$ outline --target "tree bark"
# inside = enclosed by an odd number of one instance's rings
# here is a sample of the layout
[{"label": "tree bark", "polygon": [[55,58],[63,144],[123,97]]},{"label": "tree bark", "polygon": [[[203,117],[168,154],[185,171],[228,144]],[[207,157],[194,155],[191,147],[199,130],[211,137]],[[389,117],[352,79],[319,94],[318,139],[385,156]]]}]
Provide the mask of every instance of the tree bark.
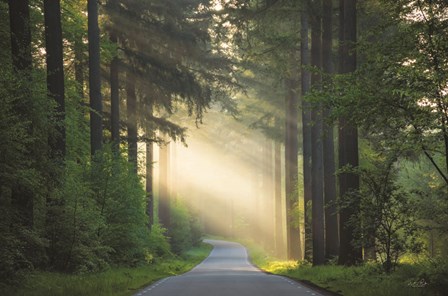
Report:
[{"label": "tree bark", "polygon": [[274,215],[273,208],[273,191],[272,180],[273,176],[272,165],[272,141],[269,139],[265,139],[264,148],[264,153],[263,162],[264,166],[263,171],[263,213],[263,219],[264,223],[263,227],[264,231],[263,230],[264,243],[265,249],[274,249],[274,235],[273,222]]},{"label": "tree bark", "polygon": [[[324,212],[323,179],[323,153],[322,132],[323,128],[322,111],[322,107],[320,103],[316,103],[312,105],[311,114],[311,120],[312,124],[311,131],[311,158],[312,210],[312,221],[313,265],[321,265],[325,263]],[[317,70],[321,69],[322,64],[321,59],[322,42],[321,35],[321,20],[320,11],[321,1],[315,1],[313,7],[315,11],[311,19],[311,63]],[[314,88],[321,88],[321,76],[317,73],[313,73],[311,77],[311,83]]]},{"label": "tree bark", "polygon": [[57,122],[56,127],[57,133],[50,143],[52,151],[51,153],[53,158],[64,158],[66,153],[65,124],[65,109],[64,86],[63,50],[62,41],[61,13],[60,0],[44,0],[45,39],[46,45],[47,80],[47,90],[49,98],[56,102],[56,118]]},{"label": "tree bark", "polygon": [[169,167],[169,144],[161,144],[159,151],[159,205],[158,214],[159,222],[162,226],[168,230],[170,229],[171,220],[170,209],[171,203],[169,193],[168,175]]},{"label": "tree bark", "polygon": [[[338,223],[336,204],[336,179],[335,174],[334,141],[333,125],[328,121],[331,111],[329,107],[324,107],[323,112],[323,145],[324,179],[325,214],[325,241],[326,259],[332,259],[338,255],[339,238]],[[323,7],[322,14],[323,18],[322,23],[322,68],[325,76],[324,83],[329,83],[329,75],[333,73],[332,54],[332,17],[333,5],[332,1],[323,1]]]},{"label": "tree bark", "polygon": [[[304,231],[305,235],[304,240],[304,255],[305,259],[311,260],[312,251],[311,220],[310,213],[308,208],[311,204],[311,189],[312,191],[311,181],[311,110],[310,103],[303,99],[302,100],[302,114],[303,160],[303,171],[304,193]],[[309,37],[308,12],[306,8],[302,8],[301,17],[301,28],[300,32],[301,42],[301,88],[302,98],[307,94],[310,88],[310,72],[306,69],[310,64]]]},{"label": "tree bark", "polygon": [[101,82],[100,59],[100,41],[98,21],[98,7],[97,0],[88,0],[88,38],[89,46],[88,44],[89,52],[89,87],[90,105],[91,109],[90,114],[90,129],[91,155],[93,156],[96,152],[102,148],[103,137],[102,124],[102,105]]},{"label": "tree bark", "polygon": [[[115,55],[112,60],[110,64],[110,81],[111,103],[111,134],[113,146],[117,153],[119,153],[120,139],[120,115],[119,84],[119,59],[117,55]],[[115,32],[111,32],[110,39],[111,43],[117,44],[117,38]]]},{"label": "tree bark", "polygon": [[136,174],[138,169],[137,156],[138,152],[137,151],[137,116],[136,111],[137,105],[137,101],[135,85],[135,80],[132,74],[128,71],[126,74],[126,98],[127,116],[128,150],[128,160],[133,166],[134,171]]},{"label": "tree bark", "polygon": [[275,204],[274,202],[275,210],[275,248],[277,256],[284,259],[283,227],[282,226],[282,200],[281,177],[282,179],[281,172],[281,144],[277,140],[274,144],[274,156],[275,160],[274,165],[274,192]]},{"label": "tree bark", "polygon": [[[342,265],[352,265],[362,261],[362,247],[354,246],[353,242],[354,236],[354,227],[350,223],[351,217],[356,214],[359,208],[357,202],[352,202],[348,205],[340,210],[340,243],[338,263]],[[342,51],[342,73],[348,73],[356,70],[356,51],[354,47],[356,40],[356,0],[344,0],[343,10],[344,20],[342,24],[343,28]],[[354,168],[358,167],[359,162],[358,153],[358,134],[356,126],[346,118],[341,117],[339,120],[339,168],[341,169],[348,166]],[[359,190],[359,177],[357,174],[348,172],[339,174],[339,193],[342,198],[353,192]]]},{"label": "tree bark", "polygon": [[296,87],[296,81],[292,78],[288,78],[286,82],[288,93],[286,97],[285,107],[286,116],[285,125],[285,191],[287,203],[287,247],[288,259],[293,260],[300,260],[302,256],[299,221],[294,221],[293,213],[298,201],[297,179],[298,177],[298,97]]},{"label": "tree bark", "polygon": [[[154,215],[153,182],[153,143],[147,140],[146,145],[146,185],[145,187],[146,191],[147,201],[146,213],[148,217],[148,227],[150,231],[154,223]],[[149,134],[147,131],[147,135]]]},{"label": "tree bark", "polygon": [[[150,231],[154,223],[154,191],[153,187],[154,149],[153,141],[155,133],[152,126],[151,122],[147,121],[145,126],[146,130],[146,188],[147,204],[146,211],[148,218],[148,227]],[[149,104],[147,105],[149,118],[153,117],[153,103],[152,99],[148,98],[145,101]]]}]

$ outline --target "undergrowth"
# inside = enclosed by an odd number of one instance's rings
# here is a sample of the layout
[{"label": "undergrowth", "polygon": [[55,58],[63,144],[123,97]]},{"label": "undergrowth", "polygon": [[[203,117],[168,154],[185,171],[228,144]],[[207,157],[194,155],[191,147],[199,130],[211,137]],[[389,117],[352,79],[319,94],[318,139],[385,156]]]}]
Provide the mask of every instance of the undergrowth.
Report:
[{"label": "undergrowth", "polygon": [[9,295],[26,296],[30,295],[37,296],[50,296],[54,295],[75,296],[81,295],[86,296],[97,296],[101,295],[114,296],[119,296],[132,295],[140,289],[162,278],[185,273],[201,262],[210,252],[212,248],[209,244],[201,244],[200,246],[191,249],[178,257],[166,259],[161,259],[155,260],[152,264],[134,268],[112,268],[104,272],[78,275],[43,272],[37,272],[30,274],[21,287],[16,288],[4,286],[0,288],[0,295],[9,296]]},{"label": "undergrowth", "polygon": [[398,265],[395,271],[389,273],[385,273],[381,265],[377,263],[366,263],[362,265],[353,267],[340,266],[332,264],[314,267],[310,263],[303,261],[292,261],[278,260],[269,256],[259,247],[250,243],[245,243],[248,248],[252,262],[264,271],[274,274],[286,276],[301,281],[309,282],[327,290],[345,296],[441,296],[445,294],[448,289],[448,262],[443,258],[431,259],[426,258],[417,260],[408,260]]}]

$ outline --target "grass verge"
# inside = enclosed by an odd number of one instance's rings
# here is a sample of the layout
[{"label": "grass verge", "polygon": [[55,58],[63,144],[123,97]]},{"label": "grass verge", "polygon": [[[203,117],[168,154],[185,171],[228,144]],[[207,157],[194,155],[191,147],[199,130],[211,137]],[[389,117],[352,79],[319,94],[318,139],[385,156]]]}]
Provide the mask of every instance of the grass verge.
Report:
[{"label": "grass verge", "polygon": [[424,274],[425,264],[417,263],[405,263],[400,265],[395,272],[388,274],[383,272],[380,265],[376,263],[369,263],[361,266],[353,267],[348,267],[333,265],[329,265],[313,267],[308,263],[304,262],[284,261],[280,261],[266,255],[264,251],[256,245],[249,243],[244,243],[248,248],[252,263],[262,270],[269,273],[285,276],[299,281],[303,283],[309,283],[330,292],[327,295],[359,296],[424,296],[447,295],[434,290],[430,284],[422,282],[422,274]]},{"label": "grass verge", "polygon": [[119,296],[132,295],[140,289],[162,278],[181,274],[187,272],[207,257],[213,247],[207,244],[202,244],[201,246],[190,250],[180,257],[176,258],[158,261],[153,264],[134,268],[114,268],[100,273],[79,275],[74,275],[55,273],[41,272],[37,272],[30,274],[20,287],[6,287],[0,288],[0,295],[10,296],[26,296],[30,295],[37,296],[54,296],[58,295],[71,296],[79,295],[88,296],[96,296],[100,295],[115,296]]}]

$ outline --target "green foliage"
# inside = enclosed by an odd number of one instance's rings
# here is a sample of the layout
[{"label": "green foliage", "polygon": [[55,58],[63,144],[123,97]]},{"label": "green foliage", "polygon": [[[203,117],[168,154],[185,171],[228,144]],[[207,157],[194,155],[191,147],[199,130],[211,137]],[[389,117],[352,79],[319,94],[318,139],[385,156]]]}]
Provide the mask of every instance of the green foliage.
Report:
[{"label": "green foliage", "polygon": [[252,244],[246,244],[248,246],[251,261],[264,271],[274,274],[286,276],[290,278],[295,279],[313,289],[317,287],[346,296],[357,296],[361,295],[372,296],[419,296],[442,295],[446,290],[446,261],[440,261],[440,258],[432,260],[425,259],[415,262],[405,263],[399,264],[393,273],[384,273],[384,267],[380,264],[373,262],[366,263],[362,265],[351,267],[334,265],[314,266],[305,261],[280,261],[265,254],[259,247]]},{"label": "green foliage", "polygon": [[422,264],[423,267],[415,279],[415,281],[410,282],[410,285],[417,287],[428,289],[432,292],[432,295],[444,295],[448,288],[448,262],[447,258],[440,257],[436,257],[427,261]]},{"label": "green foliage", "polygon": [[84,103],[78,91],[79,86],[74,80],[66,80],[65,87],[65,92],[66,100],[65,104],[66,112],[65,124],[66,128],[66,141],[67,145],[66,158],[69,161],[73,161],[79,163],[85,163],[87,164],[90,159],[89,124],[88,118],[86,116],[90,110]]},{"label": "green foliage", "polygon": [[7,296],[12,295],[21,296],[30,295],[37,296],[60,295],[110,296],[121,296],[134,294],[141,288],[150,284],[162,278],[181,274],[188,271],[202,261],[209,253],[211,249],[210,245],[203,244],[198,247],[189,250],[182,256],[182,260],[178,258],[166,258],[165,260],[146,265],[133,268],[112,268],[103,272],[92,274],[84,274],[78,275],[68,274],[35,272],[29,275],[21,287],[0,287],[0,294]]},{"label": "green foliage", "polygon": [[197,218],[192,213],[185,203],[178,199],[172,204],[171,209],[171,227],[169,233],[172,250],[175,254],[180,254],[193,246],[196,246],[200,243],[203,232],[202,226],[199,222]]},{"label": "green foliage", "polygon": [[332,121],[342,116],[358,127],[361,135],[369,143],[369,147],[362,147],[361,168],[353,168],[362,178],[362,189],[346,199],[346,203],[359,202],[361,213],[352,219],[357,229],[358,242],[366,247],[376,247],[380,259],[385,263],[384,267],[389,270],[400,255],[408,251],[418,251],[424,241],[433,255],[446,254],[447,212],[448,159],[447,106],[448,99],[446,89],[448,78],[448,42],[442,38],[448,31],[448,23],[445,18],[448,8],[446,1],[381,1],[365,1],[359,8],[361,28],[357,45],[358,68],[355,73],[334,75],[319,92],[312,93],[311,100],[323,102],[332,109]]},{"label": "green foliage", "polygon": [[45,218],[44,204],[46,195],[51,189],[47,177],[53,170],[52,164],[48,161],[46,137],[48,132],[53,129],[51,118],[53,105],[46,98],[45,94],[42,90],[43,86],[42,81],[38,78],[41,73],[13,73],[7,70],[0,73],[0,136],[2,140],[0,144],[0,235],[1,239],[0,246],[1,259],[0,272],[2,281],[8,282],[17,280],[24,272],[44,263],[46,259],[44,252],[47,241],[42,237]]},{"label": "green foliage", "polygon": [[162,228],[159,224],[154,224],[151,229],[149,237],[148,243],[150,247],[149,252],[146,256],[146,262],[152,262],[158,258],[163,258],[167,256],[172,254],[170,245],[166,236],[166,229]]},{"label": "green foliage", "polygon": [[360,205],[360,213],[351,219],[356,232],[357,242],[366,248],[374,248],[387,273],[396,265],[400,256],[407,252],[412,251],[416,252],[421,249],[421,245],[417,239],[417,229],[414,206],[409,197],[400,187],[396,185],[396,169],[394,166],[397,159],[393,155],[382,157],[378,155],[374,158],[370,159],[370,166],[367,168],[361,168],[360,173],[363,185],[361,189],[357,195],[352,196]]},{"label": "green foliage", "polygon": [[446,188],[445,184],[441,177],[433,170],[433,166],[427,158],[422,156],[415,161],[407,160],[401,160],[400,163],[401,170],[399,172],[397,181],[400,186],[405,189],[415,205],[414,209],[418,225],[428,233],[429,235],[426,241],[427,248],[432,256],[448,256],[448,250],[445,242],[448,237],[448,230],[446,222],[448,219],[448,206]]},{"label": "green foliage", "polygon": [[[67,152],[64,159],[53,157],[50,144],[57,134],[55,103],[47,97],[45,67],[43,16],[40,1],[30,1],[33,51],[33,72],[13,72],[11,64],[10,33],[8,19],[8,4],[2,0],[0,4],[0,34],[1,40],[0,61],[4,69],[0,74],[0,173],[0,283],[17,283],[32,269],[54,270],[77,273],[97,272],[113,266],[135,266],[156,261],[171,255],[170,246],[163,229],[156,225],[151,232],[147,229],[146,196],[139,178],[124,157],[115,154],[108,145],[91,159],[90,155],[88,109],[83,103],[81,81],[74,81],[74,71],[86,72],[86,45],[84,41],[86,34],[86,1],[62,1],[63,35],[66,42],[64,47],[65,71],[65,123]],[[199,78],[190,72],[191,65],[183,69],[186,74],[181,77],[174,75],[183,85],[173,90],[174,85],[166,86],[164,91],[178,94],[173,100],[182,98],[191,111],[199,117],[211,101],[208,85],[204,80],[209,73],[202,71]],[[178,253],[182,252],[198,241],[202,233],[197,222],[184,207],[178,214],[179,225],[175,238]],[[160,119],[159,124],[174,134],[183,133],[183,129]],[[115,45],[102,43],[106,63],[116,50]],[[186,42],[202,53],[203,46],[196,46],[195,41],[187,38]],[[173,22],[186,22],[181,9]],[[199,40],[202,31],[194,31],[190,37]],[[215,69],[225,77],[228,73],[217,64]],[[191,14],[196,4],[188,4]],[[208,76],[208,80],[219,81],[216,77]],[[182,54],[179,66],[185,66]],[[182,32],[170,32],[184,36]],[[192,231],[184,235],[181,231]]]},{"label": "green foliage", "polygon": [[111,248],[109,254],[111,262],[121,264],[136,264],[145,260],[145,241],[148,235],[146,226],[145,203],[145,193],[137,176],[134,174],[130,164],[122,157],[114,155],[111,150],[106,147],[104,152],[97,155],[96,159],[93,163],[91,174],[89,178],[94,189],[95,194],[94,198],[97,202],[100,214],[104,219],[105,225],[97,230],[101,241],[107,246]]},{"label": "green foliage", "polygon": [[168,250],[162,233],[155,228],[154,232],[150,234],[146,226],[145,201],[145,193],[139,180],[127,160],[120,156],[116,156],[107,145],[96,157],[93,162],[85,164],[67,161],[65,176],[62,189],[54,198],[49,210],[51,219],[48,229],[48,237],[50,241],[49,253],[51,257],[51,265],[60,270],[82,272],[100,271],[109,265],[135,266],[153,260],[154,256],[161,256],[166,254]]},{"label": "green foliage", "polygon": [[387,149],[400,150],[410,157],[423,153],[433,163],[433,170],[443,177],[446,184],[448,180],[445,164],[448,150],[445,139],[447,139],[446,113],[447,95],[445,90],[448,79],[447,58],[448,41],[440,39],[448,32],[448,24],[442,15],[448,11],[446,3],[442,1],[391,1],[385,0],[379,2],[383,5],[378,6],[376,1],[369,2],[370,6],[364,18],[375,20],[362,34],[357,50],[362,59],[357,72],[349,75],[337,75],[333,81],[334,85],[327,88],[327,103],[334,107],[335,117],[342,115],[350,119],[363,129],[365,134],[378,136],[377,140]]},{"label": "green foliage", "polygon": [[67,161],[63,184],[61,189],[53,196],[49,204],[48,213],[49,219],[47,229],[47,236],[50,242],[48,251],[50,258],[50,265],[58,270],[82,272],[99,270],[107,265],[104,257],[107,250],[101,243],[97,233],[100,226],[104,224],[104,219],[98,213],[98,208],[93,197],[93,191],[89,185],[88,176],[88,167],[71,161]]},{"label": "green foliage", "polygon": [[[205,111],[211,108],[213,103],[218,102],[228,111],[234,111],[234,102],[229,99],[230,94],[237,86],[232,75],[234,71],[231,61],[224,55],[218,54],[217,50],[209,50],[215,46],[209,28],[211,19],[206,17],[199,17],[198,8],[207,9],[202,0],[186,1],[159,0],[153,1],[138,1],[130,5],[125,1],[107,1],[104,6],[107,18],[105,27],[110,35],[118,36],[119,57],[124,69],[135,78],[138,92],[142,93],[141,106],[149,106],[158,112],[140,112],[138,119],[143,126],[159,130],[175,139],[184,137],[185,130],[177,124],[167,120],[167,116],[175,112],[180,104],[189,116],[194,116],[198,125]],[[106,53],[114,51],[110,47],[102,46]]]}]

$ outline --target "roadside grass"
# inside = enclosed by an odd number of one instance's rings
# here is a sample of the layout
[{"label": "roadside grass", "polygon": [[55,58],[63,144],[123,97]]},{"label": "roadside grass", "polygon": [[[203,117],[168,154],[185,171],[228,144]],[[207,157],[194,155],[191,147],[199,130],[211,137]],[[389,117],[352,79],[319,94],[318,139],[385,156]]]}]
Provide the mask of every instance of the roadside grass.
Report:
[{"label": "roadside grass", "polygon": [[267,255],[262,248],[251,243],[244,242],[248,248],[252,263],[265,272],[284,276],[317,286],[333,293],[345,296],[425,296],[445,295],[436,292],[420,282],[421,276],[425,268],[421,263],[408,261],[400,264],[395,271],[389,274],[384,273],[378,263],[367,263],[363,265],[354,267],[347,267],[331,264],[323,266],[312,267],[310,263],[306,262],[284,261],[278,260]]},{"label": "roadside grass", "polygon": [[368,264],[356,267],[347,267],[332,265],[312,267],[310,264],[299,264],[295,262],[275,262],[275,261],[261,267],[262,269],[272,273],[277,274],[304,281],[308,281],[324,289],[346,296],[357,296],[361,295],[366,296],[410,296],[433,295],[421,288],[413,287],[410,285],[412,281],[412,275],[417,276],[418,270],[411,265],[399,267],[394,273],[388,274],[382,273],[377,264]]},{"label": "roadside grass", "polygon": [[100,295],[115,296],[124,296],[133,294],[143,287],[165,277],[177,275],[187,272],[198,264],[207,257],[213,246],[204,243],[199,247],[191,249],[180,257],[157,261],[152,264],[134,268],[112,268],[106,271],[100,273],[76,275],[42,272],[36,272],[29,275],[25,280],[20,287],[0,287],[0,295],[9,296],[26,296],[30,295],[37,296],[50,296],[54,295],[75,296],[96,296]]}]

